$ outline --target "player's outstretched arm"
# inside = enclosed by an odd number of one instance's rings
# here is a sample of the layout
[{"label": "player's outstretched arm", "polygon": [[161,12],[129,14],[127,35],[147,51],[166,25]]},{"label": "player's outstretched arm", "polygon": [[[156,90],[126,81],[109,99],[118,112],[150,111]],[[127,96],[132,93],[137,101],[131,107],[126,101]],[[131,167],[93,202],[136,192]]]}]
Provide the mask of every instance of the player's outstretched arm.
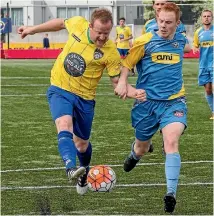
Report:
[{"label": "player's outstretched arm", "polygon": [[115,94],[116,95],[117,95],[121,98],[125,99],[127,94],[127,83],[129,71],[129,69],[125,67],[123,67],[121,72],[119,80],[117,84],[117,85],[114,90]]},{"label": "player's outstretched arm", "polygon": [[191,50],[191,46],[188,44],[186,44],[184,48],[184,53],[189,53]]},{"label": "player's outstretched arm", "polygon": [[[127,92],[124,97],[122,97],[119,95],[119,98],[123,99],[130,98],[136,99],[141,101],[145,101],[146,99],[146,91],[143,89],[137,89],[132,86],[129,84],[126,85]],[[110,79],[112,83],[114,88],[118,87],[119,77],[114,77]],[[118,95],[118,94],[115,93],[115,95]]]},{"label": "player's outstretched arm", "polygon": [[137,89],[132,86],[129,84],[127,86],[128,91],[127,93],[127,97],[136,99],[142,101],[146,101],[146,91],[143,89]]},{"label": "player's outstretched arm", "polygon": [[20,34],[22,39],[26,37],[28,35],[32,35],[36,33],[43,32],[59,31],[60,30],[65,29],[64,20],[65,19],[56,18],[58,19],[53,19],[42,24],[33,26],[22,26],[18,28],[18,34]]},{"label": "player's outstretched arm", "polygon": [[199,48],[193,46],[193,54],[195,54],[199,52]]}]

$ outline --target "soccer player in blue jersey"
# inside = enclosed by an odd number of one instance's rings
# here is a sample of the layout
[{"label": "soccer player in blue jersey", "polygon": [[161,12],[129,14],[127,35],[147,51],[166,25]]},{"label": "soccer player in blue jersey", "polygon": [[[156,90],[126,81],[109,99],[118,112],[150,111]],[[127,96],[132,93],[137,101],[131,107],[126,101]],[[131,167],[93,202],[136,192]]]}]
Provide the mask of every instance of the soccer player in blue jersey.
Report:
[{"label": "soccer player in blue jersey", "polygon": [[[157,18],[160,11],[162,7],[167,1],[168,0],[156,0],[152,1],[153,3],[153,8],[155,11],[155,15],[156,17],[152,19],[147,21],[143,27],[142,32],[142,34],[144,34],[153,30],[156,31],[158,31],[158,27]],[[180,21],[179,20],[179,24],[176,29],[176,32],[180,32],[181,33],[186,34],[186,30],[184,24]]]},{"label": "soccer player in blue jersey", "polygon": [[179,152],[179,138],[183,133],[187,125],[187,111],[184,85],[182,75],[182,64],[184,51],[189,52],[191,49],[187,39],[183,34],[175,32],[179,24],[180,10],[176,4],[172,3],[165,3],[159,14],[158,21],[159,30],[147,33],[136,39],[126,58],[122,62],[123,67],[121,72],[127,75],[122,76],[114,92],[122,97],[126,94],[127,79],[129,70],[136,65],[138,72],[138,77],[136,85],[136,89],[146,89],[147,101],[144,102],[136,101],[132,109],[132,125],[135,130],[135,140],[131,148],[131,152],[124,162],[124,169],[127,173],[132,170],[140,160],[145,153],[148,152],[150,140],[159,128],[162,132],[166,156],[165,163],[165,172],[167,184],[167,191],[164,197],[164,208],[166,212],[173,213],[176,203],[176,194],[181,164],[181,160]]},{"label": "soccer player in blue jersey", "polygon": [[[153,9],[155,10],[155,18],[152,19],[147,21],[143,27],[142,31],[142,35],[143,34],[153,31],[158,31],[158,25],[157,21],[159,13],[161,9],[167,1],[168,0],[154,0],[152,1],[153,5]],[[185,35],[186,34],[186,30],[184,25],[179,19],[179,24],[176,29],[176,32],[179,32]],[[153,152],[154,148],[152,143],[151,141],[150,147],[150,151]],[[163,155],[165,155],[164,148],[164,141],[162,144],[162,149]]]},{"label": "soccer player in blue jersey", "polygon": [[[109,40],[109,35],[113,25],[113,20],[111,12],[104,8],[99,8],[94,11],[91,16],[91,22],[88,22],[85,18],[78,16],[73,17],[69,19],[54,19],[42,24],[30,27],[22,26],[17,30],[23,39],[28,35],[32,35],[39,32],[58,31],[63,29],[67,29],[69,36],[64,49],[58,57],[51,71],[51,85],[48,90],[47,94],[50,110],[58,132],[58,146],[59,152],[65,165],[67,175],[70,180],[78,180],[76,187],[77,193],[82,195],[86,193],[88,188],[87,181],[87,176],[91,159],[92,151],[92,145],[89,141],[94,113],[96,89],[104,71],[106,69],[114,88],[117,84],[119,79],[121,62],[119,54],[113,41]],[[145,99],[145,91],[136,89],[129,85],[128,93],[129,97]],[[80,167],[76,167],[76,154],[80,163]]]},{"label": "soccer player in blue jersey", "polygon": [[200,86],[204,86],[206,99],[213,115],[209,119],[214,119],[213,95],[213,70],[214,64],[213,57],[214,59],[213,52],[214,52],[213,48],[214,42],[213,43],[214,37],[214,30],[212,22],[213,20],[213,15],[212,11],[208,10],[204,10],[202,13],[201,18],[203,26],[196,30],[194,34],[193,51],[193,53],[196,53],[200,51],[199,68],[198,83]]}]

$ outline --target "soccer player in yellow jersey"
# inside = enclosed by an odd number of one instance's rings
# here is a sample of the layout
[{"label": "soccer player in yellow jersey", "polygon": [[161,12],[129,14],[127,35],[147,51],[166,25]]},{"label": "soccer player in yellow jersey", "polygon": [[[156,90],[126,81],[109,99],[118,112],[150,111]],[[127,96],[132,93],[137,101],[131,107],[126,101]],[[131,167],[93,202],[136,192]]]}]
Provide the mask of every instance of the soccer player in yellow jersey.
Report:
[{"label": "soccer player in yellow jersey", "polygon": [[[120,54],[122,60],[123,59],[124,59],[127,53],[130,48],[131,42],[131,40],[133,37],[130,27],[129,27],[125,25],[125,18],[123,17],[119,19],[119,26],[116,27],[116,38],[115,43],[117,44],[117,48]],[[132,69],[132,75],[135,75],[134,69]]]},{"label": "soccer player in yellow jersey", "polygon": [[[58,146],[59,152],[65,164],[67,176],[71,180],[78,180],[76,187],[77,193],[82,195],[87,192],[88,186],[86,180],[92,153],[92,146],[89,141],[94,113],[96,88],[105,68],[115,88],[119,79],[121,62],[119,54],[113,41],[109,40],[109,35],[113,25],[113,21],[111,12],[103,8],[95,10],[92,14],[90,24],[85,18],[78,16],[67,19],[54,19],[42,24],[30,27],[23,26],[18,29],[18,33],[21,34],[21,38],[40,32],[57,31],[67,28],[68,34],[68,40],[63,50],[57,59],[51,71],[51,85],[47,92],[50,109],[52,117],[55,122],[58,134]],[[129,97],[145,99],[145,90],[137,90],[129,85],[128,92]],[[76,154],[80,163],[80,167],[76,168]]]}]

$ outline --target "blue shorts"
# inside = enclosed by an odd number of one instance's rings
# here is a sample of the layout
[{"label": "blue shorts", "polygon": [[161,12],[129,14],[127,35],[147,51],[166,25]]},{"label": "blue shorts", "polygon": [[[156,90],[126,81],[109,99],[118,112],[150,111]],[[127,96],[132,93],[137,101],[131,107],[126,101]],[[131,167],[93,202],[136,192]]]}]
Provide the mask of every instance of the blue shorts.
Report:
[{"label": "blue shorts", "polygon": [[187,126],[187,109],[185,97],[182,97],[167,101],[148,100],[144,102],[142,102],[136,101],[133,107],[132,112],[132,125],[135,129],[135,137],[141,141],[146,141],[152,138],[152,137],[156,132],[159,128],[160,130],[163,128],[167,125],[174,122],[180,122]]},{"label": "blue shorts", "polygon": [[52,117],[54,121],[58,118],[63,116],[65,115],[69,115],[73,117],[73,133],[77,136],[81,138],[81,139],[88,140],[90,136],[93,118],[94,117],[94,113],[95,101],[93,100],[86,100],[72,93],[62,89],[55,86],[50,86],[47,92],[47,96]]},{"label": "blue shorts", "polygon": [[208,83],[212,83],[213,81],[213,68],[203,68],[199,69],[198,81],[198,85],[201,86],[202,86]]},{"label": "blue shorts", "polygon": [[128,51],[130,50],[128,49],[123,49],[117,48],[117,49],[119,52],[121,57],[125,57],[126,56]]}]

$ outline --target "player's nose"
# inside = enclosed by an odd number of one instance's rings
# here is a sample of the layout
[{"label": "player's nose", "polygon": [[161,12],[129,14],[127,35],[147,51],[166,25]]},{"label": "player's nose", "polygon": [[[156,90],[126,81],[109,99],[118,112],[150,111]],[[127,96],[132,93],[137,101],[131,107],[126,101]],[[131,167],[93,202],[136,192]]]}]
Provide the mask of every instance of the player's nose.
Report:
[{"label": "player's nose", "polygon": [[101,39],[99,40],[105,40],[106,38],[104,34],[101,34],[99,38]]}]

